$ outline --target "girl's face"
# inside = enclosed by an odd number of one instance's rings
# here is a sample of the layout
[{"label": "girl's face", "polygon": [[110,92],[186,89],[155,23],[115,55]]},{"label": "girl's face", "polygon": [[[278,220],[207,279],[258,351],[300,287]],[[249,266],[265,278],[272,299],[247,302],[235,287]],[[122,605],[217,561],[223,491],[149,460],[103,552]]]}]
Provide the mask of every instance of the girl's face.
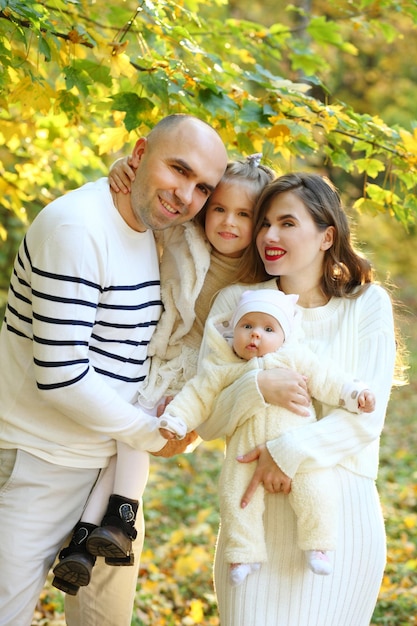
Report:
[{"label": "girl's face", "polygon": [[300,198],[293,191],[286,191],[274,197],[265,215],[262,226],[256,238],[257,248],[268,275],[286,277],[304,281],[307,287],[309,282],[316,284],[323,272],[323,262],[325,251],[330,248],[333,242],[333,233],[334,229],[331,225],[323,231],[319,230],[308,210]]},{"label": "girl's face", "polygon": [[209,199],[205,220],[205,232],[208,239],[213,248],[226,257],[235,258],[240,257],[251,242],[253,231],[253,222],[255,195],[249,186],[242,182],[237,183],[225,182],[219,184]]}]

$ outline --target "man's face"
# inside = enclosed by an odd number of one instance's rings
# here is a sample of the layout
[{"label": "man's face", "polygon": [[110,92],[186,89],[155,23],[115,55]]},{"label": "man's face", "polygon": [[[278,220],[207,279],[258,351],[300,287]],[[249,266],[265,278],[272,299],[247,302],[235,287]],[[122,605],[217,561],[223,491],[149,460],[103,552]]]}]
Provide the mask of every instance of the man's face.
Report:
[{"label": "man's face", "polygon": [[227,155],[223,144],[215,131],[198,120],[186,119],[179,124],[169,127],[146,139],[140,139],[135,146],[133,157],[138,160],[136,176],[131,189],[131,203],[132,217],[136,224],[136,230],[159,230],[191,220],[202,207],[222,177],[227,164]]}]

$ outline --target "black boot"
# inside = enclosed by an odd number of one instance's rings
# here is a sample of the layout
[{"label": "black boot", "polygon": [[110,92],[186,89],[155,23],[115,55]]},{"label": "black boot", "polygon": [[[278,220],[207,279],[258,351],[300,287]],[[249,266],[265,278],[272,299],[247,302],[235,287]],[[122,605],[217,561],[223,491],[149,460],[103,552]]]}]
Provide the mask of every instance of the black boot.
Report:
[{"label": "black boot", "polygon": [[59,561],[53,569],[54,577],[52,585],[70,595],[76,595],[80,586],[85,586],[89,584],[91,576],[92,569],[97,558],[88,552],[86,542],[87,538],[92,531],[97,528],[97,525],[80,522],[75,526],[69,546],[60,551],[59,557]]},{"label": "black boot", "polygon": [[133,500],[114,494],[110,496],[108,507],[100,527],[96,528],[87,539],[87,548],[90,553],[96,556],[104,556],[107,564],[112,565],[133,565],[134,557],[132,550],[132,541],[137,537],[137,532],[134,525],[139,504],[137,500]]}]

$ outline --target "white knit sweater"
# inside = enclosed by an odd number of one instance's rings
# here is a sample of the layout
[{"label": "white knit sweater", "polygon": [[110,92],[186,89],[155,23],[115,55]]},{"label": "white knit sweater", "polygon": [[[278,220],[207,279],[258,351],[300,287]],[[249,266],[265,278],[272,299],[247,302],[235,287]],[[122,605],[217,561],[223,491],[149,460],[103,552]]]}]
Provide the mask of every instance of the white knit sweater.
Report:
[{"label": "white knit sweater", "polygon": [[[376,409],[373,413],[356,415],[342,409],[335,409],[325,405],[316,408],[320,419],[316,422],[287,433],[268,443],[268,449],[279,466],[290,478],[300,471],[307,471],[339,464],[356,473],[375,479],[377,474],[379,442],[391,389],[395,356],[395,341],[393,331],[392,307],[388,294],[380,286],[373,284],[357,299],[333,298],[324,306],[310,309],[299,307],[302,317],[302,325],[307,345],[318,355],[332,359],[347,373],[366,381],[376,395]],[[250,417],[263,399],[257,386],[257,373],[249,372],[219,395],[211,420],[197,428],[202,439],[211,439],[231,434],[239,422]],[[220,293],[212,308],[211,315],[216,316],[222,314],[229,320],[242,292],[247,289],[247,285],[233,285]],[[250,288],[277,288],[275,279]],[[206,354],[204,339],[201,354]],[[237,396],[240,400],[237,406],[233,401]]]}]

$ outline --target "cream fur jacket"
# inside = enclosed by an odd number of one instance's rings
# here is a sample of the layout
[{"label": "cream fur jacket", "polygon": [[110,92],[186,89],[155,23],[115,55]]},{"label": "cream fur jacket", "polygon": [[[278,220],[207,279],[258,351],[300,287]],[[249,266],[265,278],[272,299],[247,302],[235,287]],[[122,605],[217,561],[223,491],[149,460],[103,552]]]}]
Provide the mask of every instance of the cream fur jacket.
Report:
[{"label": "cream fur jacket", "polygon": [[193,222],[188,222],[181,225],[167,229],[160,234],[157,241],[162,250],[160,265],[161,287],[161,297],[164,304],[164,309],[148,348],[148,356],[152,358],[148,378],[139,390],[139,403],[152,408],[167,392],[174,393],[181,389],[185,381],[196,373],[198,354],[184,346],[182,339],[191,331],[195,318],[195,304],[201,290],[210,265],[210,245],[205,238],[201,228]]},{"label": "cream fur jacket", "polygon": [[[202,362],[199,374],[189,381],[168,406],[164,415],[184,420],[188,430],[193,430],[204,421],[210,420],[211,410],[219,393],[238,378],[251,370],[285,367],[295,369],[308,377],[309,389],[313,397],[328,404],[343,406],[349,410],[357,412],[357,395],[367,386],[359,381],[350,380],[332,363],[323,362],[300,341],[301,331],[299,327],[278,351],[259,358],[243,361],[235,355],[230,345],[230,334],[221,316],[208,319],[205,332],[209,353]],[[266,560],[266,549],[263,536],[263,494],[260,488],[247,508],[240,509],[240,501],[253,473],[253,465],[237,463],[236,457],[285,432],[316,420],[313,406],[309,417],[300,417],[283,408],[260,403],[259,410],[237,427],[227,439],[226,455],[220,478],[220,506],[222,523],[227,539],[226,560],[231,563],[257,562]],[[294,476],[290,500],[297,517],[298,539],[299,547],[303,550],[317,549],[330,550],[335,548],[335,537],[337,509],[336,496],[333,486],[333,470],[326,469]]]}]

